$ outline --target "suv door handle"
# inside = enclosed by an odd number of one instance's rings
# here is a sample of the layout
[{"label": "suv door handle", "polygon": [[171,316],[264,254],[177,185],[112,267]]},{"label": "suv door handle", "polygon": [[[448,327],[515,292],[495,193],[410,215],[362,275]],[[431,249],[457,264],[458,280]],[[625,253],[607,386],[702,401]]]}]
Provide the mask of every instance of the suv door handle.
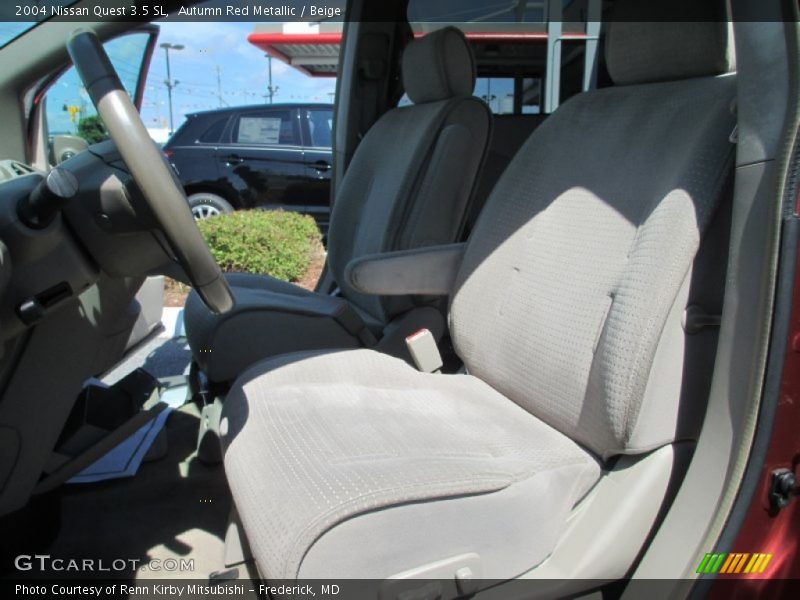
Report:
[{"label": "suv door handle", "polygon": [[244,159],[237,155],[233,154],[231,155],[225,156],[223,160],[230,165],[235,165],[240,164],[245,161],[244,160]]},{"label": "suv door handle", "polygon": [[325,172],[323,171],[328,171],[331,169],[331,165],[327,162],[323,160],[321,160],[311,164],[311,166],[318,171]]}]

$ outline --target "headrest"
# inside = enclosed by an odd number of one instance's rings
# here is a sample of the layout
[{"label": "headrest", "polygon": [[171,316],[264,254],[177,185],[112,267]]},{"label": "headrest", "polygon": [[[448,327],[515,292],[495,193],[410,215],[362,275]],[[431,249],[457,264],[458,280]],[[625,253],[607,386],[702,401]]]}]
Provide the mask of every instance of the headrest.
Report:
[{"label": "headrest", "polygon": [[431,33],[413,41],[406,47],[402,59],[402,74],[405,91],[412,102],[417,103],[433,102],[460,96],[471,96],[475,87],[476,70],[473,52],[462,32],[454,27],[447,27]]},{"label": "headrest", "polygon": [[610,75],[615,84],[622,85],[683,79],[724,74],[735,68],[724,0],[676,0],[652,3],[639,0],[615,0],[613,7],[613,20],[608,26],[605,47],[606,64]]}]

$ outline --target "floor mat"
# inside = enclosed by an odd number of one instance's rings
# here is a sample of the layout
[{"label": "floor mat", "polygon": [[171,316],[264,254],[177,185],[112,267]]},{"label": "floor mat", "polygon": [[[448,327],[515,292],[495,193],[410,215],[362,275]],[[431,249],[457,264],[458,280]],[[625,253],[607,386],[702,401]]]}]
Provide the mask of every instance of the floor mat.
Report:
[{"label": "floor mat", "polygon": [[[208,467],[196,459],[195,450],[199,421],[199,411],[195,405],[189,404],[171,413],[167,422],[168,454],[160,460],[143,464],[135,477],[92,484],[77,484],[65,486],[61,495],[61,528],[49,551],[53,558],[103,560],[104,565],[115,565],[112,576],[124,578],[173,578],[182,577],[206,579],[211,572],[223,569],[224,536],[231,505],[231,500],[222,466]],[[128,561],[125,570],[115,570],[123,561]]]}]

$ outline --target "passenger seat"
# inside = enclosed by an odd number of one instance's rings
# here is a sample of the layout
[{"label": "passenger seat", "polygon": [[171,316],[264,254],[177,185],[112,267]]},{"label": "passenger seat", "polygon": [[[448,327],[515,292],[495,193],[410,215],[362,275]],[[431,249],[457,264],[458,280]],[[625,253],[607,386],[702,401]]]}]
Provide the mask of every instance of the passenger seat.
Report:
[{"label": "passenger seat", "polygon": [[344,276],[345,266],[357,258],[373,254],[445,244],[458,240],[490,135],[491,114],[486,104],[472,95],[476,74],[473,52],[461,31],[449,26],[410,43],[403,55],[402,72],[405,91],[414,104],[389,110],[366,132],[337,191],[328,237],[328,266],[341,292],[336,296],[312,292],[268,276],[237,274],[227,276],[237,304],[225,315],[212,314],[194,291],[188,298],[185,313],[186,333],[195,360],[212,382],[232,381],[245,367],[263,358],[294,351],[334,348],[374,347],[398,355],[404,352],[404,336],[424,326],[441,335],[445,322],[440,310],[430,305],[430,300],[419,296],[384,297],[360,294]]}]

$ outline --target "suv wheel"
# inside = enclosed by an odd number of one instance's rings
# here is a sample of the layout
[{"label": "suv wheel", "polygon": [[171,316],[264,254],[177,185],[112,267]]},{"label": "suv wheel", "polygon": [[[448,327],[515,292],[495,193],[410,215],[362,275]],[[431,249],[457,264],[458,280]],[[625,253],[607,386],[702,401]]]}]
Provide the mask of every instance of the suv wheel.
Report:
[{"label": "suv wheel", "polygon": [[233,206],[223,198],[215,194],[206,192],[194,193],[188,197],[188,201],[190,208],[195,220],[200,220],[220,215],[220,214],[233,212]]}]

